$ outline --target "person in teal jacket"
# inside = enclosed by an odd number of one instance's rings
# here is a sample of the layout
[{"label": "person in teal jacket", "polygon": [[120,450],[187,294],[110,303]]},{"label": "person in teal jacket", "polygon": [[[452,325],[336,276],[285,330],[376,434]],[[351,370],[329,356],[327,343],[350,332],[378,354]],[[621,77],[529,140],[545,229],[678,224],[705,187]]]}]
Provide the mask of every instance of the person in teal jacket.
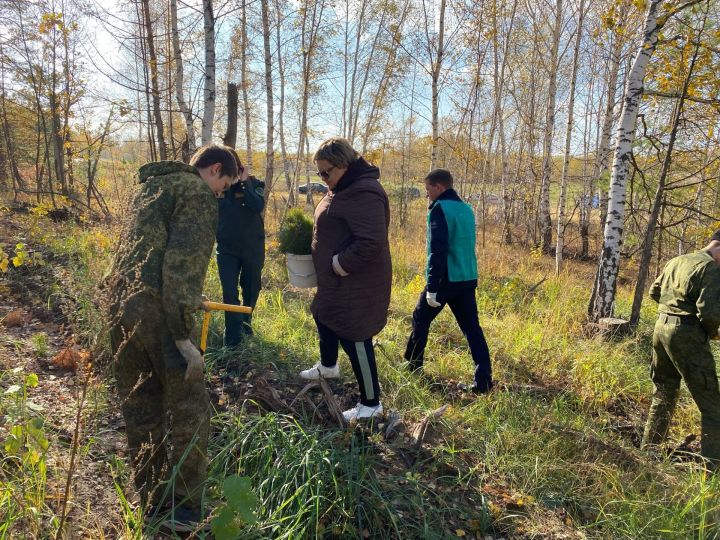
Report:
[{"label": "person in teal jacket", "polygon": [[468,343],[475,365],[474,382],[472,388],[473,393],[488,393],[493,387],[489,349],[482,330],[479,324],[475,294],[477,283],[477,262],[475,248],[475,218],[471,207],[462,201],[453,188],[453,178],[451,173],[444,169],[434,169],[425,178],[426,195],[430,201],[427,223],[427,250],[426,285],[421,294],[413,314],[411,333],[404,356],[413,371],[422,369],[430,325],[446,304],[450,307]]},{"label": "person in teal jacket", "polygon": [[[235,151],[240,178],[218,198],[217,261],[224,303],[240,305],[238,284],[242,292],[242,305],[248,306],[254,309],[261,289],[261,275],[265,258],[265,236],[263,216],[265,183],[247,174],[247,170],[242,165]],[[233,347],[240,345],[245,336],[252,334],[251,320],[252,315],[225,311],[224,346]]]}]

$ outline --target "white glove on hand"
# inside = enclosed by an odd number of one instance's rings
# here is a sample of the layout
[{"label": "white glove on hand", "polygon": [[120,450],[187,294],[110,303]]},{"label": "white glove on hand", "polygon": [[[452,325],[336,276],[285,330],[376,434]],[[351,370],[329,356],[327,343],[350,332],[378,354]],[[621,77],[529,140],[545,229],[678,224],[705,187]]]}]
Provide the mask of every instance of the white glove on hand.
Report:
[{"label": "white glove on hand", "polygon": [[428,292],[430,291],[426,292],[426,301],[429,306],[434,307],[436,308],[441,306],[441,303],[437,302],[436,298],[437,294],[436,292]]},{"label": "white glove on hand", "polygon": [[203,381],[204,365],[204,360],[202,355],[198,349],[193,345],[189,339],[175,341],[175,344],[187,363],[187,368],[184,377],[186,381]]}]

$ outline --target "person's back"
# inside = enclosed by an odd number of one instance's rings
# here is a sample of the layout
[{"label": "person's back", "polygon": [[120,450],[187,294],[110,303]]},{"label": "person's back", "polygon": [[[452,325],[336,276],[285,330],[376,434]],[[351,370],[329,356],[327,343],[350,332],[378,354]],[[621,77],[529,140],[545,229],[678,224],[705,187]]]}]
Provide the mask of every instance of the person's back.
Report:
[{"label": "person's back", "polygon": [[650,289],[649,296],[659,304],[658,315],[653,334],[653,353],[651,378],[655,388],[641,446],[645,447],[662,443],[666,438],[670,422],[678,400],[680,381],[684,380],[701,413],[702,433],[702,454],[708,461],[709,468],[715,469],[720,462],[720,397],[715,362],[708,339],[717,337],[720,323],[720,242],[713,241],[703,250],[679,256],[669,261]]},{"label": "person's back", "polygon": [[[209,434],[210,402],[204,383],[204,363],[202,355],[190,338],[215,237],[217,206],[214,195],[221,193],[237,175],[235,159],[228,148],[211,145],[198,150],[191,161],[194,166],[168,161],[147,164],[139,169],[141,186],[134,202],[134,215],[121,242],[109,283],[113,297],[110,330],[115,380],[126,425],[128,448],[136,486],[147,513],[152,513],[154,506],[169,502],[174,504],[173,515],[164,525],[174,531],[193,531],[202,520],[201,504],[206,475],[206,451]],[[173,476],[172,501],[162,500],[164,490],[159,485]]]},{"label": "person's back", "polygon": [[413,314],[413,325],[404,356],[412,371],[420,371],[424,363],[424,356],[430,325],[446,304],[450,307],[468,343],[475,366],[474,382],[471,390],[479,394],[489,392],[493,387],[490,356],[488,346],[479,323],[475,295],[477,283],[477,260],[475,252],[475,220],[472,208],[461,200],[453,188],[453,178],[451,173],[444,169],[434,169],[425,178],[426,193],[430,202],[427,221],[427,247],[426,286],[421,294]]},{"label": "person's back", "polygon": [[658,312],[672,315],[697,317],[711,337],[717,336],[717,329],[720,324],[720,303],[718,302],[720,290],[720,267],[707,250],[701,250],[678,256],[668,262],[661,274],[652,285],[649,294],[652,299],[660,304]]},{"label": "person's back", "polygon": [[169,328],[175,339],[183,339],[189,335],[185,318],[196,310],[212,249],[217,221],[217,209],[214,195],[192,166],[170,160],[145,164],[140,168],[139,177],[141,187],[134,201],[136,213],[122,242],[114,272],[124,280],[119,283],[122,290],[137,289],[162,300]]},{"label": "person's back", "polygon": [[[447,251],[445,275],[439,277],[441,281],[451,283],[470,282],[477,279],[477,262],[475,250],[476,237],[475,232],[475,220],[474,213],[471,207],[460,199],[454,189],[449,188],[440,195],[434,202],[428,214],[428,229],[431,231],[427,239],[428,263],[432,257],[432,235],[440,232],[434,228],[435,217],[432,212],[442,212],[447,229]],[[429,263],[426,273],[430,273]]]}]

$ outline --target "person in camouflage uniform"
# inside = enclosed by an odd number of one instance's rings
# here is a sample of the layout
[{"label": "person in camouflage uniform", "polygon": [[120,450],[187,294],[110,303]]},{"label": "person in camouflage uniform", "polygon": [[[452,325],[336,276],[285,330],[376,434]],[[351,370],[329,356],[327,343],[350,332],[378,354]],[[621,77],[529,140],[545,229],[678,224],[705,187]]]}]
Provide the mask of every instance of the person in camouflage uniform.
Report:
[{"label": "person in camouflage uniform", "polygon": [[209,433],[210,401],[204,384],[202,355],[190,339],[215,238],[217,223],[217,197],[238,174],[235,159],[228,148],[209,145],[198,150],[189,164],[170,161],[148,163],[139,169],[140,188],[133,205],[136,210],[118,251],[110,282],[113,323],[111,329],[114,374],[125,420],[129,451],[137,488],[144,504],[156,505],[165,497],[160,481],[175,480],[170,482],[180,521],[197,522],[200,518],[202,490],[206,477],[206,452]]},{"label": "person in camouflage uniform", "polygon": [[653,335],[653,356],[651,368],[651,377],[655,388],[641,446],[658,445],[665,440],[670,422],[677,402],[680,382],[684,380],[701,414],[702,446],[701,452],[710,470],[716,470],[720,464],[720,396],[715,361],[709,345],[709,339],[717,339],[720,322],[720,234],[716,233],[710,243],[705,249],[676,257],[667,263],[663,271],[650,288],[649,295],[654,301],[659,303],[658,316]]}]

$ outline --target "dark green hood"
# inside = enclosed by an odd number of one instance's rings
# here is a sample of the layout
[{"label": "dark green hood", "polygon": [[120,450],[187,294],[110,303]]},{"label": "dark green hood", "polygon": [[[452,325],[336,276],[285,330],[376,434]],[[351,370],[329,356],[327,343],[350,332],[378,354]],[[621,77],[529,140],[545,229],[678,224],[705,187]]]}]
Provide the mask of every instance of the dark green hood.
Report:
[{"label": "dark green hood", "polygon": [[148,178],[159,176],[176,173],[184,172],[199,175],[199,174],[196,168],[190,165],[177,161],[168,161],[150,162],[140,167],[139,172],[139,183],[144,183]]}]

